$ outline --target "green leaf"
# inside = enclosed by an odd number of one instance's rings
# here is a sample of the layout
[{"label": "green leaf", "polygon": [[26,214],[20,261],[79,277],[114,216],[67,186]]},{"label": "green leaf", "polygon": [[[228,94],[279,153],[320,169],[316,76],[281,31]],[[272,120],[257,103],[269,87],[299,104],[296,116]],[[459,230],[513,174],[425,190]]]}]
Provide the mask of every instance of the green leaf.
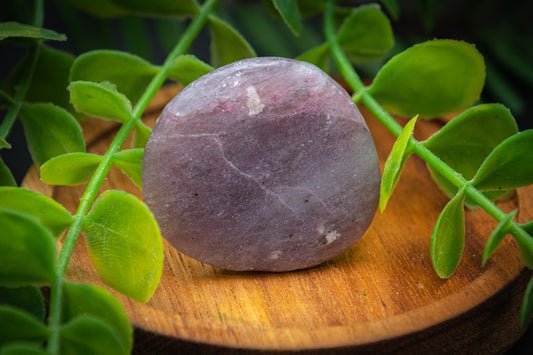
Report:
[{"label": "green leaf", "polygon": [[62,355],[86,355],[129,354],[122,345],[120,338],[114,329],[105,322],[93,316],[87,315],[80,315],[60,328],[60,347]]},{"label": "green leaf", "polygon": [[400,12],[400,7],[398,2],[396,1],[398,0],[381,0],[382,4],[383,4],[394,19],[396,20],[399,18]]},{"label": "green leaf", "polygon": [[16,37],[35,38],[39,39],[50,40],[64,41],[68,38],[64,34],[60,34],[54,31],[25,24],[20,23],[16,22],[0,22],[0,40],[10,37]]},{"label": "green leaf", "polygon": [[28,343],[21,341],[23,342],[18,342],[10,343],[0,349],[0,355],[49,355],[49,353],[43,349],[41,345]]},{"label": "green leaf", "polygon": [[27,312],[43,323],[45,316],[45,312],[43,296],[38,288],[34,286],[14,287],[15,288],[7,287],[0,287],[0,306],[4,305],[8,305]]},{"label": "green leaf", "polygon": [[376,76],[368,92],[391,113],[409,117],[419,114],[425,118],[431,118],[464,110],[475,102],[479,97],[484,84],[485,72],[483,59],[479,52],[472,46],[464,42],[452,40],[433,40],[416,45],[395,56],[384,65]]},{"label": "green leaf", "polygon": [[121,151],[113,155],[113,164],[117,167],[133,181],[137,187],[142,188],[142,161],[143,157],[144,149],[140,148],[130,149]]},{"label": "green leaf", "polygon": [[120,122],[127,122],[132,116],[132,109],[131,104],[125,95],[119,93],[113,85],[108,82],[99,83],[84,81],[75,81],[70,84],[68,88],[70,92],[70,100],[77,111],[92,117],[97,117],[103,119],[116,120]]},{"label": "green leaf", "polygon": [[37,164],[41,165],[48,160],[59,155],[72,152],[80,152],[85,151],[85,144],[82,132],[81,127],[74,117],[64,109],[51,103],[23,103],[20,113],[29,150],[33,159]]},{"label": "green leaf", "polygon": [[162,273],[163,261],[163,246],[158,226],[151,213],[145,205],[134,197],[124,192],[113,190],[103,192],[94,204],[92,209],[84,220],[83,229],[91,257],[95,268],[105,283],[116,290],[138,301],[145,302],[152,296],[159,282]]},{"label": "green leaf", "polygon": [[15,179],[12,174],[10,170],[6,165],[0,157],[0,186],[16,186],[17,184]]},{"label": "green leaf", "polygon": [[533,183],[533,144],[533,130],[528,130],[516,134],[508,138],[495,148],[482,164],[476,175],[472,180],[472,184],[480,190],[502,190],[515,188],[529,185]]},{"label": "green leaf", "polygon": [[299,7],[297,1],[273,0],[273,4],[279,13],[286,24],[293,33],[298,36],[301,32],[302,28],[302,18]]},{"label": "green leaf", "polygon": [[242,59],[254,57],[256,56],[255,51],[239,32],[230,25],[222,20],[212,16],[209,19],[209,26],[211,37],[211,62],[214,67],[218,67],[229,64]]},{"label": "green leaf", "polygon": [[30,314],[26,312],[13,307],[0,305],[0,348],[11,342],[23,340],[24,341],[41,342],[45,341],[49,332],[45,325]]},{"label": "green leaf", "polygon": [[533,315],[533,277],[528,284],[528,285],[525,292],[521,309],[520,318],[520,326],[524,328],[528,321]]},{"label": "green leaf", "polygon": [[0,187],[0,207],[36,217],[41,225],[46,228],[57,238],[61,236],[64,231],[68,228],[73,221],[72,215],[60,204],[51,198],[26,189],[14,187]]},{"label": "green leaf", "polygon": [[25,101],[32,102],[50,102],[62,107],[73,114],[75,110],[69,102],[69,95],[67,89],[69,82],[68,78],[70,69],[74,61],[74,56],[69,53],[43,45],[40,49],[39,55],[32,81],[25,98]]},{"label": "green leaf", "polygon": [[412,137],[414,128],[417,118],[415,115],[404,127],[398,138],[394,144],[384,166],[383,175],[381,183],[380,200],[379,204],[381,213],[383,213],[395,187],[400,177],[401,172],[407,159],[412,153],[409,147],[409,143]]},{"label": "green leaf", "polygon": [[[472,179],[483,162],[493,149],[504,140],[518,132],[518,128],[515,120],[508,109],[499,104],[483,104],[468,109],[445,125],[442,129],[429,138],[424,145],[442,160],[468,180]],[[429,171],[441,189],[450,197],[454,196],[457,192],[457,187],[452,184],[431,166],[427,164]],[[489,199],[493,200],[507,192],[503,191],[496,193],[488,194]],[[465,204],[470,207],[475,207],[476,203],[467,198]]]},{"label": "green leaf", "polygon": [[200,60],[192,55],[179,55],[173,62],[169,69],[168,77],[179,82],[184,86],[189,84],[200,77],[208,73],[214,69],[214,68]]},{"label": "green leaf", "polygon": [[[60,106],[69,111],[74,111],[72,106],[69,103],[68,93],[66,89],[69,83],[68,78],[70,68],[74,60],[74,56],[66,52],[49,47],[41,44],[34,72],[32,79],[24,100],[28,102],[51,102]],[[28,52],[16,65],[10,73],[6,81],[5,86],[8,94],[15,95],[18,86],[30,67],[33,59],[33,53]]]},{"label": "green leaf", "polygon": [[337,33],[338,41],[351,61],[355,63],[363,63],[384,57],[393,46],[394,40],[392,29],[389,21],[380,9],[378,5],[374,4],[360,6],[352,11],[352,12],[343,22]]},{"label": "green leaf", "polygon": [[506,235],[509,234],[509,230],[512,224],[514,217],[518,211],[518,208],[507,215],[501,220],[499,224],[496,228],[491,234],[487,242],[483,253],[482,264],[484,265],[496,249],[501,243]]},{"label": "green leaf", "polygon": [[305,52],[296,58],[297,60],[304,61],[311,63],[318,67],[325,72],[329,71],[327,69],[328,65],[328,61],[330,54],[329,46],[326,43],[321,45],[313,48]]},{"label": "green leaf", "polygon": [[0,267],[0,285],[9,286],[25,286],[30,284],[39,285],[51,284],[56,278],[55,269],[55,257],[56,253],[55,240],[48,230],[41,226],[30,216],[6,209],[0,208],[0,226],[2,226],[2,233],[0,233]]},{"label": "green leaf", "polygon": [[159,16],[170,17],[168,16],[181,17],[185,16],[189,17],[199,14],[199,7],[195,0],[181,0],[177,1],[173,0],[152,0],[148,2],[144,0],[109,0],[113,3],[126,10],[131,14],[147,17],[148,16],[161,17]]},{"label": "green leaf", "polygon": [[116,85],[117,90],[127,96],[131,102],[136,103],[141,96],[153,77],[160,69],[138,56],[124,52],[112,50],[95,50],[83,54],[76,58],[72,66],[70,73],[70,81],[82,81],[101,82],[108,81]]},{"label": "green leaf", "polygon": [[[522,261],[528,268],[533,269],[533,241],[530,240],[530,243],[527,245],[521,241],[517,237],[515,239],[519,247],[519,256]],[[531,236],[533,236],[533,221],[522,225],[522,228]]]},{"label": "green leaf", "polygon": [[6,148],[9,149],[11,148],[11,144],[10,144],[5,140],[6,139],[0,138],[0,149]]},{"label": "green leaf", "polygon": [[448,278],[454,273],[461,259],[464,247],[465,237],[465,227],[464,220],[465,216],[464,207],[464,194],[462,191],[450,200],[441,213],[434,227],[431,239],[430,252],[433,266],[438,275],[442,278]]},{"label": "green leaf", "polygon": [[66,323],[82,315],[91,315],[103,321],[115,331],[125,352],[130,353],[133,343],[133,335],[129,320],[120,303],[110,292],[102,288],[91,285],[77,284],[67,283],[64,284],[64,297],[62,305],[62,312],[63,322]]},{"label": "green leaf", "polygon": [[41,166],[41,180],[46,183],[52,185],[63,185],[72,186],[86,183],[92,176],[103,157],[95,154],[83,153],[68,153],[51,159]]},{"label": "green leaf", "polygon": [[143,121],[138,120],[135,127],[134,131],[133,142],[133,147],[136,148],[144,148],[146,145],[151,134],[152,130],[142,122]]}]

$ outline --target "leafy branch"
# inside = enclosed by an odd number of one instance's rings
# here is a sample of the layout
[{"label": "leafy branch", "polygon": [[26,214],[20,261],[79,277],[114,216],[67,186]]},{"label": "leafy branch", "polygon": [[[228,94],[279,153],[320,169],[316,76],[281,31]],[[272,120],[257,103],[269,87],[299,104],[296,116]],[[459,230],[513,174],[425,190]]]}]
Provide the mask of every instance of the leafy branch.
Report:
[{"label": "leafy branch", "polygon": [[[0,188],[1,201],[0,217],[7,230],[0,240],[5,247],[0,254],[8,266],[1,269],[0,276],[3,285],[12,286],[31,284],[51,284],[49,319],[47,327],[30,317],[23,311],[7,306],[0,306],[1,322],[6,325],[12,321],[25,329],[19,334],[3,329],[6,333],[1,342],[21,340],[47,340],[47,353],[55,354],[83,349],[100,352],[129,353],[132,345],[130,324],[120,305],[108,292],[92,286],[70,284],[63,278],[80,232],[85,234],[94,265],[105,283],[125,294],[144,303],[151,297],[161,277],[163,256],[162,244],[158,227],[147,207],[132,196],[118,191],[106,191],[97,198],[99,190],[111,166],[116,165],[127,173],[136,170],[130,168],[132,157],[135,164],[141,161],[142,149],[119,152],[133,128],[146,136],[150,130],[141,122],[141,116],[152,98],[172,71],[176,69],[176,58],[184,54],[205,23],[218,0],[209,0],[204,4],[162,66],[158,68],[133,110],[127,97],[119,93],[113,84],[82,81],[75,81],[70,84],[71,103],[78,112],[101,118],[117,120],[123,123],[103,157],[80,152],[46,155],[36,161],[45,162],[42,167],[44,180],[53,180],[57,173],[47,167],[47,163],[67,162],[74,157],[74,161],[93,157],[89,171],[84,177],[91,177],[73,217],[61,206],[50,199],[23,189]],[[22,107],[35,108],[28,115],[58,116],[71,120],[70,114],[56,106],[23,103],[38,59],[37,55],[40,44],[38,40],[29,56],[32,60],[32,68],[12,101],[12,107],[2,125],[3,138],[7,135]],[[4,37],[15,35],[32,38],[35,32],[49,36],[51,31],[37,30],[15,23],[2,29]],[[68,231],[56,262],[54,241],[67,227]],[[10,348],[12,352],[22,349],[38,351],[35,346],[13,343]],[[42,23],[42,1],[37,1],[36,12],[39,19],[35,24]],[[18,244],[6,240],[13,235],[20,237]],[[84,332],[91,332],[94,339],[84,339]],[[52,236],[46,222],[56,226]],[[20,265],[25,256],[34,262]],[[19,202],[23,199],[33,207],[29,209]],[[109,257],[110,250],[119,254]],[[127,174],[139,183],[134,174]],[[36,216],[42,224],[32,221]],[[87,298],[93,293],[93,301]],[[132,232],[131,225],[137,226]]]},{"label": "leafy branch", "polygon": [[[162,66],[153,78],[136,105],[131,114],[124,109],[124,112],[116,111],[106,112],[108,108],[103,108],[103,117],[118,118],[130,116],[121,127],[102,159],[98,164],[94,173],[83,195],[71,226],[63,244],[56,269],[59,276],[52,288],[51,305],[51,315],[49,319],[49,327],[53,329],[59,329],[61,321],[61,314],[60,307],[63,282],[62,277],[66,271],[67,266],[78,236],[86,219],[87,212],[95,200],[101,185],[113,162],[113,157],[117,154],[132,130],[140,121],[141,116],[150,101],[166,79],[175,59],[180,55],[184,54],[206,21],[208,15],[219,0],[209,0],[204,5],[199,14],[192,22]],[[48,344],[48,350],[52,353],[58,353],[59,347],[59,331],[51,333]],[[144,301],[149,299],[159,281],[161,271],[159,271],[158,276],[154,277],[152,284],[147,294],[142,294],[139,298]],[[118,201],[114,200],[112,194],[107,194],[105,199],[99,199],[100,206],[110,206]],[[84,84],[80,82],[74,82],[71,86],[71,92],[75,91],[76,87]],[[159,251],[160,256],[158,264],[162,267],[162,246]],[[152,221],[153,228],[159,233],[156,224]],[[79,105],[84,108],[85,102],[81,99]],[[88,110],[94,109],[89,104]],[[92,215],[96,213],[93,208]],[[125,103],[126,108],[129,103]],[[90,238],[90,228],[88,232]],[[131,287],[126,284],[126,288]]]},{"label": "leafy branch", "polygon": [[[325,13],[324,28],[328,44],[332,51],[334,60],[343,76],[354,92],[354,101],[363,103],[375,116],[378,120],[394,134],[399,137],[386,163],[383,175],[380,208],[383,211],[398,179],[404,162],[411,153],[416,154],[448,181],[457,187],[457,192],[444,209],[436,224],[432,237],[431,250],[433,265],[439,276],[446,278],[452,275],[460,261],[464,243],[464,200],[466,196],[486,211],[501,224],[490,238],[501,241],[506,234],[511,233],[516,239],[524,254],[532,255],[533,249],[533,238],[525,226],[513,221],[512,218],[517,211],[506,214],[476,186],[483,186],[483,181],[494,179],[491,184],[486,184],[490,191],[495,184],[499,189],[505,183],[499,175],[506,167],[517,166],[530,160],[530,148],[532,140],[531,131],[518,134],[506,140],[489,155],[472,180],[465,179],[461,173],[453,169],[428,148],[428,142],[419,142],[411,136],[417,118],[412,119],[404,128],[394,119],[372,95],[371,91],[379,84],[380,74],[393,69],[394,63],[381,69],[372,85],[368,88],[362,82],[338,42],[333,22],[334,0],[329,0]],[[515,188],[533,183],[533,170],[516,168],[510,174],[505,176],[505,180],[515,182],[504,188]],[[527,292],[522,309],[521,323],[523,326],[532,313],[531,300],[531,292]],[[490,249],[484,253],[484,262],[496,247],[496,243],[489,243]],[[533,278],[527,288],[531,290]],[[435,99],[441,100],[442,96]],[[407,110],[413,110],[410,106]]]},{"label": "leafy branch", "polygon": [[[82,351],[109,353],[129,353],[132,347],[132,330],[122,306],[107,290],[91,285],[72,284],[65,279],[65,274],[80,233],[84,234],[93,265],[104,283],[119,292],[144,303],[153,295],[161,277],[163,257],[161,237],[156,223],[145,205],[127,193],[113,190],[98,193],[112,165],[117,167],[140,188],[143,148],[151,131],[140,119],[148,104],[165,80],[172,79],[186,85],[217,67],[255,55],[254,49],[236,29],[212,13],[219,0],[208,0],[200,7],[195,0],[136,2],[124,0],[95,0],[97,7],[85,1],[73,1],[86,11],[105,16],[183,16],[193,19],[162,65],[155,65],[133,54],[111,50],[94,50],[75,57],[49,47],[43,42],[53,40],[64,41],[66,36],[43,28],[43,0],[35,0],[32,25],[10,22],[0,23],[0,39],[21,39],[31,43],[27,54],[8,79],[8,89],[0,91],[0,105],[9,109],[0,126],[0,149],[10,149],[7,138],[17,117],[22,121],[32,159],[40,168],[41,180],[52,185],[87,185],[74,216],[53,199],[18,187],[6,165],[0,159],[0,261],[0,354],[31,352],[37,354],[78,353]],[[517,211],[505,214],[494,202],[510,195],[515,188],[533,183],[533,135],[531,131],[519,132],[510,111],[498,104],[471,106],[478,97],[485,79],[483,57],[470,45],[460,41],[436,40],[414,45],[385,63],[369,86],[365,86],[353,66],[381,59],[388,53],[394,41],[390,22],[377,4],[370,4],[351,9],[336,7],[334,1],[318,2],[266,1],[296,36],[305,33],[301,19],[307,14],[324,11],[324,27],[327,43],[311,48],[296,59],[312,62],[327,72],[330,56],[353,91],[353,102],[366,105],[382,124],[398,137],[386,163],[382,179],[380,209],[384,210],[409,156],[415,153],[425,161],[434,180],[450,198],[434,226],[430,252],[435,270],[440,277],[450,277],[459,264],[464,245],[464,208],[482,208],[500,223],[487,242],[483,255],[484,264],[508,233],[513,234],[519,246],[521,258],[529,267],[533,267],[533,222],[522,224],[513,221]],[[122,125],[104,155],[87,153],[79,120],[85,116],[117,121]],[[412,138],[416,121],[458,111],[464,111],[424,142]],[[186,51],[207,23],[211,39],[211,67]],[[521,317],[522,325],[533,315],[533,279],[527,287]],[[38,287],[51,285],[49,317],[46,323],[43,298]],[[396,18],[399,10],[395,1],[381,1]],[[403,128],[390,114],[413,117]],[[133,148],[123,149],[127,138],[133,131]],[[445,73],[445,80],[428,80],[428,76]],[[67,231],[59,254],[56,244]],[[462,154],[465,149],[471,153],[466,162]],[[70,100],[63,98],[67,85]]]},{"label": "leafy branch", "polygon": [[[42,0],[36,0],[33,17],[33,26],[25,25],[20,25],[16,23],[3,23],[3,33],[7,32],[3,37],[17,36],[22,32],[28,34],[37,39],[30,50],[29,57],[29,64],[27,67],[27,74],[20,81],[15,97],[11,98],[7,96],[7,99],[10,103],[6,116],[0,125],[0,149],[11,147],[6,140],[21,109],[23,101],[28,91],[37,63],[43,38],[65,40],[66,38],[55,36],[55,32],[49,31],[48,36],[37,30],[42,26],[44,15]],[[4,164],[0,158],[0,181],[6,181],[6,183],[12,186],[16,185],[14,178]]]}]

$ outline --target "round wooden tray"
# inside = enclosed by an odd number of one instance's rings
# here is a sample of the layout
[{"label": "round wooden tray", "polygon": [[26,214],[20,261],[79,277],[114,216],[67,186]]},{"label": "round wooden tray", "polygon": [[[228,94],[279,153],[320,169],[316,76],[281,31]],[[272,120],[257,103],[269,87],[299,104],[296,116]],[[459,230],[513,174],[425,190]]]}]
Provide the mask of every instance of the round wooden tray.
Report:
[{"label": "round wooden tray", "polygon": [[[313,351],[324,353],[415,353],[448,354],[454,352],[498,353],[510,347],[522,334],[518,320],[522,296],[531,273],[519,260],[517,248],[512,238],[507,237],[485,266],[481,267],[481,256],[487,239],[497,224],[484,210],[466,211],[466,245],[460,266],[451,278],[442,280],[433,271],[429,254],[430,238],[434,223],[447,200],[431,179],[423,161],[413,156],[407,162],[401,178],[384,214],[377,213],[372,225],[363,238],[344,254],[320,266],[307,270],[284,273],[233,272],[206,265],[185,256],[165,242],[165,263],[161,282],[154,296],[144,305],[112,291],[123,304],[135,329],[135,354],[158,354],[182,351],[210,353]],[[22,185],[50,196],[74,212],[85,187],[51,187],[40,182],[37,169],[33,166]],[[72,281],[103,285],[93,268],[81,237],[70,262],[67,278]],[[103,153],[118,128],[115,123],[89,119],[83,126],[89,152]],[[512,199],[500,205],[503,210],[510,211],[519,206],[518,221],[522,222],[533,218],[533,187],[520,189]],[[363,112],[374,137],[382,167],[395,139],[363,108]],[[152,126],[163,107],[180,89],[170,85],[159,92],[147,111],[146,122]],[[117,169],[113,168],[101,189],[122,189],[142,198],[141,192]],[[414,137],[423,139],[439,128],[440,122],[418,122]]]}]

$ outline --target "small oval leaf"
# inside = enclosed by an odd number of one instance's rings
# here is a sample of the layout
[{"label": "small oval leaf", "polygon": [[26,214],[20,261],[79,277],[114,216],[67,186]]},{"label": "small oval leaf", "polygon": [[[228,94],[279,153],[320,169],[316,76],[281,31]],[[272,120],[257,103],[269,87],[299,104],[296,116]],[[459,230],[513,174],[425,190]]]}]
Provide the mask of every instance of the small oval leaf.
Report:
[{"label": "small oval leaf", "polygon": [[59,237],[70,225],[73,221],[72,215],[60,204],[51,198],[26,189],[13,187],[0,187],[0,207],[37,217],[41,225],[48,229],[54,237]]},{"label": "small oval leaf", "polygon": [[43,323],[45,316],[44,300],[39,288],[34,286],[14,287],[0,287],[0,305],[8,305],[24,311],[33,316],[39,321]]},{"label": "small oval leaf", "polygon": [[67,323],[79,316],[86,314],[98,318],[114,329],[120,341],[125,352],[129,353],[132,349],[133,341],[132,329],[128,318],[122,307],[121,303],[108,291],[102,288],[91,285],[81,284],[74,284],[66,282],[64,285],[64,297],[62,305],[62,312],[63,322]]},{"label": "small oval leaf", "polygon": [[367,4],[355,8],[349,16],[344,20],[337,33],[338,41],[340,45],[352,62],[357,63],[363,63],[384,57],[392,47],[394,43],[393,32],[389,20],[381,10],[377,4]]},{"label": "small oval leaf", "polygon": [[0,40],[10,37],[14,37],[35,38],[39,39],[48,40],[64,41],[68,38],[64,34],[60,34],[52,30],[42,28],[16,22],[0,22]]},{"label": "small oval leaf", "polygon": [[43,45],[41,46],[33,77],[24,101],[33,102],[51,102],[65,109],[71,114],[76,112],[69,102],[69,95],[67,89],[69,82],[69,72],[75,57],[69,53]]},{"label": "small oval leaf", "polygon": [[11,342],[0,350],[0,355],[49,355],[49,353],[43,349],[41,345],[37,344],[33,344],[22,341],[20,342]]},{"label": "small oval leaf", "polygon": [[279,13],[286,24],[293,33],[298,36],[300,34],[302,27],[302,18],[298,4],[298,1],[273,0],[273,4],[276,9]]},{"label": "small oval leaf", "polygon": [[442,278],[448,278],[453,274],[458,266],[463,253],[465,238],[465,231],[464,194],[462,191],[450,200],[441,213],[434,227],[431,239],[430,252],[433,266],[438,275]]},{"label": "small oval leaf", "polygon": [[213,16],[209,17],[209,26],[211,37],[211,60],[212,64],[215,68],[232,63],[239,60],[247,58],[251,58],[256,56],[255,51],[239,32],[226,22]]},{"label": "small oval leaf", "polygon": [[295,59],[302,61],[305,61],[315,65],[327,73],[328,64],[328,60],[330,55],[330,50],[328,44],[323,44],[313,48],[303,53]]},{"label": "small oval leaf", "polygon": [[152,130],[147,126],[140,120],[137,120],[136,125],[134,129],[133,142],[133,147],[136,148],[144,148],[146,145],[151,134]]},{"label": "small oval leaf", "polygon": [[518,211],[518,208],[507,215],[501,220],[499,224],[496,228],[491,234],[486,244],[483,254],[482,263],[484,266],[488,259],[493,253],[501,243],[505,237],[509,232],[514,217]]},{"label": "small oval leaf", "polygon": [[[429,149],[442,160],[468,180],[472,179],[483,162],[493,149],[504,140],[518,132],[516,121],[507,108],[500,104],[482,104],[468,109],[449,122],[440,130],[423,143]],[[457,187],[452,184],[428,164],[427,166],[432,176],[439,186],[450,198],[457,193]],[[506,190],[494,195],[486,196],[493,200],[506,193]],[[471,208],[477,205],[467,197],[465,204]]]},{"label": "small oval leaf", "polygon": [[533,316],[533,277],[529,282],[525,292],[521,309],[520,318],[520,323],[521,327],[524,327],[527,323],[529,319]]},{"label": "small oval leaf", "polygon": [[390,112],[406,117],[411,117],[417,114],[424,118],[431,118],[464,110],[475,102],[479,97],[484,84],[485,70],[483,59],[479,52],[472,46],[464,42],[452,40],[433,40],[416,45],[395,56],[384,65],[376,76],[368,92]]},{"label": "small oval leaf", "polygon": [[33,316],[26,312],[10,306],[0,305],[0,349],[5,345],[11,342],[18,341],[22,341],[41,342],[45,341],[49,331],[43,323],[39,321]]},{"label": "small oval leaf", "polygon": [[56,253],[55,240],[48,230],[41,226],[30,216],[6,209],[0,208],[0,226],[2,226],[2,233],[0,233],[0,274],[0,285],[11,286],[44,285],[51,284],[56,278],[55,267],[55,257]]},{"label": "small oval leaf", "polygon": [[183,85],[186,86],[195,80],[215,69],[211,66],[192,55],[180,55],[174,60],[169,69],[168,77],[172,79],[177,81]]},{"label": "small oval leaf", "polygon": [[117,91],[113,84],[106,82],[99,83],[84,81],[75,81],[70,84],[68,88],[70,92],[70,101],[74,106],[77,111],[89,116],[103,119],[116,120],[120,122],[126,122],[132,117],[131,113],[132,109],[130,101],[122,94]]},{"label": "small oval leaf", "polygon": [[107,285],[128,296],[142,302],[146,302],[155,291],[161,277],[163,264],[163,249],[161,237],[157,223],[148,208],[136,198],[124,192],[113,190],[107,190],[95,202],[92,209],[84,220],[83,229],[93,264],[102,279]]},{"label": "small oval leaf", "polygon": [[72,152],[81,152],[85,151],[85,143],[80,125],[72,115],[64,109],[51,103],[23,103],[20,113],[28,146],[33,159],[37,164],[41,165],[48,160],[59,155]]},{"label": "small oval leaf", "polygon": [[52,185],[61,185],[72,186],[86,183],[92,176],[95,170],[103,157],[95,154],[85,153],[68,153],[51,159],[41,166],[41,180],[46,183]]},{"label": "small oval leaf", "polygon": [[2,159],[0,157],[0,186],[16,186],[17,184],[15,179],[12,173],[5,163],[4,163]]},{"label": "small oval leaf", "polygon": [[1,138],[0,139],[0,149],[4,149],[5,148],[9,149],[11,148],[11,144],[8,143],[5,139]]},{"label": "small oval leaf", "polygon": [[393,18],[396,20],[399,18],[400,12],[400,8],[399,4],[397,0],[381,0],[381,1]]},{"label": "small oval leaf", "polygon": [[75,318],[60,328],[60,347],[62,355],[85,355],[128,354],[129,352],[125,351],[115,330],[105,322],[93,316],[87,315],[82,315]]},{"label": "small oval leaf", "polygon": [[136,103],[152,79],[160,69],[138,56],[125,52],[110,50],[94,50],[83,54],[76,58],[71,68],[70,75],[70,81],[84,81],[101,82],[108,81],[116,85],[117,90],[127,96],[131,102]]},{"label": "small oval leaf", "polygon": [[113,155],[113,164],[117,167],[133,181],[137,187],[142,188],[142,161],[144,150],[145,149],[137,148],[135,149],[130,149],[121,151]]},{"label": "small oval leaf", "polygon": [[409,143],[412,137],[414,128],[417,119],[417,115],[409,121],[404,127],[398,138],[394,144],[384,166],[383,175],[381,183],[380,200],[379,205],[381,213],[383,213],[396,185],[399,180],[402,169],[407,159],[411,153],[409,149]]},{"label": "small oval leaf", "polygon": [[508,138],[495,148],[482,164],[472,182],[475,187],[481,190],[486,190],[497,191],[521,187],[533,184],[533,145],[533,130],[528,130],[516,134]]}]

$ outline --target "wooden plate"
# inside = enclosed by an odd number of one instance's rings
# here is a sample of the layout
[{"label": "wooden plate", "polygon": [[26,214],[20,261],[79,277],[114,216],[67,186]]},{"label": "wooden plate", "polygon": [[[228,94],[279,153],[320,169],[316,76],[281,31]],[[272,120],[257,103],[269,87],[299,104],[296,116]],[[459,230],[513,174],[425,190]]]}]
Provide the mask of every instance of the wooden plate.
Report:
[{"label": "wooden plate", "polygon": [[[302,271],[283,273],[253,273],[231,272],[200,263],[182,254],[165,242],[165,264],[161,282],[154,296],[144,305],[113,292],[124,306],[135,329],[135,352],[159,354],[181,350],[209,353],[244,352],[255,350],[278,352],[308,350],[324,352],[393,353],[426,353],[477,352],[485,354],[503,351],[515,342],[522,333],[518,325],[518,316],[524,289],[531,275],[518,258],[518,250],[512,238],[507,237],[485,267],[481,267],[481,257],[486,240],[497,224],[484,210],[466,212],[466,244],[462,261],[456,273],[450,279],[442,280],[433,271],[429,253],[430,237],[434,223],[447,200],[431,179],[423,161],[415,156],[408,160],[396,190],[384,215],[377,213],[374,222],[363,238],[344,254],[320,266]],[[37,169],[33,166],[24,182],[24,186],[51,196],[74,212],[85,187],[51,187],[40,182]],[[71,260],[67,274],[68,280],[103,285],[93,268],[81,237]],[[97,120],[89,120],[83,124],[89,152],[103,153],[118,128],[116,124]],[[519,206],[518,221],[522,222],[533,218],[533,187],[520,189],[512,199],[499,205],[504,211],[511,211]],[[394,137],[363,109],[377,146],[381,167],[393,144]],[[142,198],[141,192],[119,171],[113,168],[101,189],[122,189]],[[164,104],[178,92],[178,87],[169,86],[160,91],[147,111],[146,122],[153,124]],[[422,139],[439,128],[439,122],[418,122],[415,137]]]}]

